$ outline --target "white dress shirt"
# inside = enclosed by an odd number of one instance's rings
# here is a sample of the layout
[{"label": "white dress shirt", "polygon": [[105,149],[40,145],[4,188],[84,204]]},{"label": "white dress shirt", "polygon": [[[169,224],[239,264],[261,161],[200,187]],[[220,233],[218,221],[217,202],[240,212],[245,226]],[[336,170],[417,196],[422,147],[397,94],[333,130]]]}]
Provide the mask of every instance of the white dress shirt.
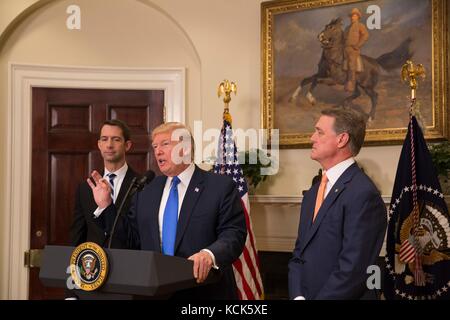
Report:
[{"label": "white dress shirt", "polygon": [[331,189],[336,182],[345,171],[348,167],[349,167],[355,162],[354,158],[351,157],[337,164],[331,168],[326,171],[326,175],[328,179],[327,185],[325,190],[324,199],[325,199]]},{"label": "white dress shirt", "polygon": [[[178,193],[178,217],[179,217],[183,201],[188,187],[195,170],[195,166],[192,162],[183,172],[178,175],[180,182],[177,187]],[[166,183],[163,192],[160,205],[158,218],[159,224],[159,228],[160,242],[162,245],[162,232],[164,213],[167,202],[169,195],[172,181],[174,177],[167,177]],[[213,266],[216,270],[218,267],[216,264],[214,254],[210,250],[206,249],[202,249],[201,251],[206,251],[212,258],[213,262]]]}]

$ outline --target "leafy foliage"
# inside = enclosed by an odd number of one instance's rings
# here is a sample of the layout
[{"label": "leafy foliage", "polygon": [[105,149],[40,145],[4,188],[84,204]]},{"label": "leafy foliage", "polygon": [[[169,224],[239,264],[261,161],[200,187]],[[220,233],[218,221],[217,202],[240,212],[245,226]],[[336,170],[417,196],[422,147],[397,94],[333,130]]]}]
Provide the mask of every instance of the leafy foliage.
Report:
[{"label": "leafy foliage", "polygon": [[450,169],[450,141],[446,141],[440,143],[430,144],[430,152],[434,166],[435,165],[438,175],[447,176]]},{"label": "leafy foliage", "polygon": [[261,169],[264,168],[270,167],[271,161],[265,152],[259,149],[250,149],[252,150],[242,151],[238,153],[238,159],[241,167],[243,171],[244,175],[247,179],[249,184],[255,188],[262,182],[266,180],[268,176],[261,174]]}]

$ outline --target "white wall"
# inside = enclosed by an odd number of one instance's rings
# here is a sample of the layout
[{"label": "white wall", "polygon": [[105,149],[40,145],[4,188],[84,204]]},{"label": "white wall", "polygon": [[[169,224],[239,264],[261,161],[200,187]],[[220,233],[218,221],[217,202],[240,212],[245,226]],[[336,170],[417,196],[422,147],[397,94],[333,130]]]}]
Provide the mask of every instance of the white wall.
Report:
[{"label": "white wall", "polygon": [[[8,62],[39,64],[87,66],[136,67],[186,67],[186,122],[192,126],[194,120],[203,120],[203,128],[220,127],[223,105],[216,92],[218,83],[225,78],[238,82],[238,95],[232,99],[231,108],[235,128],[260,128],[261,62],[260,33],[260,0],[94,0],[56,0],[34,12],[20,24],[0,47],[0,154],[5,154],[7,137],[8,73]],[[280,170],[278,175],[270,178],[259,188],[260,193],[274,195],[301,195],[301,191],[309,187],[312,179],[320,166],[309,159],[309,149],[280,151]],[[367,147],[363,149],[358,159],[378,186],[384,195],[390,195],[400,150],[399,146]],[[0,33],[25,9],[39,0],[0,0]],[[6,296],[5,274],[7,259],[4,255],[4,242],[9,227],[3,214],[0,219],[0,298]],[[81,6],[82,26],[81,31],[70,31],[65,28],[66,9],[71,3]],[[8,169],[3,156],[0,160],[0,181],[4,181]],[[4,208],[5,198],[0,185],[0,208]]]}]

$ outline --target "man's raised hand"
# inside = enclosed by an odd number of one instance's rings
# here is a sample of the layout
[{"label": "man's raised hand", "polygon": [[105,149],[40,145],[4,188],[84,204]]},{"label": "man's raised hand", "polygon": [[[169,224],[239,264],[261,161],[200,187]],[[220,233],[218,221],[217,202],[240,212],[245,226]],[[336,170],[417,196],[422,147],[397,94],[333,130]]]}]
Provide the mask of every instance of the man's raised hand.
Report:
[{"label": "man's raised hand", "polygon": [[87,184],[91,187],[95,201],[99,208],[102,209],[107,207],[111,204],[112,200],[111,195],[111,187],[107,181],[107,180],[102,177],[98,172],[94,170],[91,175],[91,177],[87,179]]}]

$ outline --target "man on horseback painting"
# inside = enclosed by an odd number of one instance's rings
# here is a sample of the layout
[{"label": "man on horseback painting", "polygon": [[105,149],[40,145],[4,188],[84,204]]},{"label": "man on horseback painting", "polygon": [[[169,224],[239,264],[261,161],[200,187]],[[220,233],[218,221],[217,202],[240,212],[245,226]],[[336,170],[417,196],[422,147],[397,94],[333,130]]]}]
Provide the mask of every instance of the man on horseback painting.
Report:
[{"label": "man on horseback painting", "polygon": [[370,99],[370,109],[367,115],[369,123],[375,119],[376,108],[378,99],[378,93],[376,89],[381,71],[389,71],[401,67],[404,62],[411,57],[413,53],[410,47],[412,37],[405,38],[394,50],[383,54],[376,58],[365,55],[360,55],[360,49],[367,42],[368,34],[366,27],[359,21],[361,14],[356,8],[351,11],[352,23],[344,32],[342,19],[339,17],[331,20],[317,36],[322,49],[322,53],[316,74],[303,78],[289,99],[290,103],[295,101],[303,88],[310,84],[309,88],[306,93],[307,100],[313,105],[317,103],[313,91],[317,85],[324,84],[329,86],[344,85],[344,89],[351,94],[338,104],[344,107],[352,107],[352,101],[361,96],[361,91],[365,92]]},{"label": "man on horseback painting", "polygon": [[345,86],[345,90],[352,93],[355,89],[356,79],[356,72],[363,72],[363,64],[361,60],[360,53],[361,47],[365,44],[369,37],[369,34],[364,24],[359,21],[361,18],[361,13],[357,8],[353,8],[350,15],[351,23],[345,30],[345,59],[343,69],[347,71],[347,81]]}]

